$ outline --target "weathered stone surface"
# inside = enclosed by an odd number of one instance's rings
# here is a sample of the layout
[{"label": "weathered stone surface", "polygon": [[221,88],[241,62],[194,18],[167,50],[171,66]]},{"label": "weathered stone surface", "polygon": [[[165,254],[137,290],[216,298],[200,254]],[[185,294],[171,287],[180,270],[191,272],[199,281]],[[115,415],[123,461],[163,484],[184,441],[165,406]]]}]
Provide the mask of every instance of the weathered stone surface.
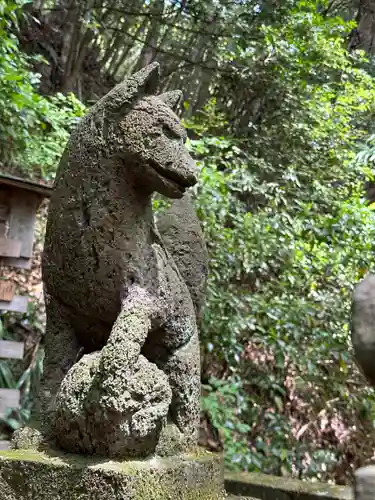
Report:
[{"label": "weathered stone surface", "polygon": [[315,483],[259,473],[225,473],[225,486],[227,492],[236,495],[240,495],[239,500],[244,497],[257,498],[264,500],[353,500],[353,493],[351,488],[343,486],[338,486],[322,483]]},{"label": "weathered stone surface", "polygon": [[224,500],[222,457],[202,452],[199,456],[184,455],[165,459],[157,458],[145,461],[125,461],[119,462],[96,459],[88,459],[78,455],[47,452],[32,452],[20,449],[20,451],[0,452],[0,500],[148,500]]},{"label": "weathered stone surface", "polygon": [[16,430],[13,434],[11,444],[11,448],[16,449],[20,449],[37,451],[43,443],[44,438],[40,431],[34,427],[28,426]]},{"label": "weathered stone surface", "polygon": [[173,201],[171,207],[159,216],[157,222],[157,226],[164,243],[173,259],[176,263],[182,276],[188,287],[194,304],[197,315],[199,317],[204,303],[205,291],[208,272],[208,255],[200,224],[192,203],[190,194],[188,193],[181,199]]},{"label": "weathered stone surface", "polygon": [[[93,106],[72,134],[60,163],[50,204],[42,266],[47,316],[44,373],[36,417],[40,422],[43,435],[66,451],[101,455],[109,457],[150,455],[156,453],[166,455],[193,449],[197,443],[200,406],[200,366],[198,333],[195,308],[201,309],[207,271],[207,258],[199,225],[187,196],[173,207],[169,226],[163,225],[163,238],[159,234],[153,218],[151,199],[154,191],[178,201],[196,181],[195,165],[184,144],[186,133],[173,110],[181,96],[178,91],[157,95],[159,69],[156,63],[131,76]],[[177,226],[187,223],[185,231]]]},{"label": "weathered stone surface", "polygon": [[368,466],[358,469],[355,473],[355,500],[373,500],[375,497],[375,467],[374,465]]},{"label": "weathered stone surface", "polygon": [[261,500],[254,497],[235,496],[231,495],[232,496],[227,497],[227,500]]},{"label": "weathered stone surface", "polygon": [[355,357],[360,367],[371,384],[375,387],[375,365],[374,361],[375,357],[375,276],[369,275],[356,286],[353,296],[352,305],[352,322],[351,326],[352,334],[352,341],[355,352]]},{"label": "weathered stone surface", "polygon": [[[148,456],[154,452],[158,444],[160,431],[166,422],[166,417],[171,399],[171,391],[166,375],[153,364],[148,362],[144,356],[140,355],[135,363],[133,375],[129,380],[119,381],[115,386],[115,393],[104,397],[96,379],[101,358],[101,354],[97,353],[86,355],[72,367],[63,381],[57,398],[55,424],[60,436],[59,441],[62,448],[75,451],[106,456]],[[97,394],[98,400],[94,400]]]}]

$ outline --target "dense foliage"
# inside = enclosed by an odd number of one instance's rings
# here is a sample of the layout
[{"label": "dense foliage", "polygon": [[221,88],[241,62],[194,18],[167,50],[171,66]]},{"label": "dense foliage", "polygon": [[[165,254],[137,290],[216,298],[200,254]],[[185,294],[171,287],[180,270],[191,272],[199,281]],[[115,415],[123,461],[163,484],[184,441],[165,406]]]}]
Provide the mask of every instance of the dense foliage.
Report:
[{"label": "dense foliage", "polygon": [[[348,330],[352,286],[372,267],[375,223],[372,207],[363,198],[364,170],[355,159],[358,142],[368,135],[374,111],[375,97],[372,78],[361,68],[361,56],[348,53],[341,42],[352,26],[337,18],[327,19],[317,12],[313,3],[301,2],[297,9],[291,9],[282,26],[263,27],[263,54],[269,54],[263,77],[274,100],[273,106],[264,112],[260,123],[250,123],[244,140],[227,136],[209,136],[209,113],[200,121],[206,126],[191,146],[203,163],[197,201],[211,255],[208,301],[203,328],[206,351],[206,372],[216,362],[203,404],[217,427],[222,429],[228,466],[303,476],[334,477],[341,482],[353,471],[366,441],[368,458],[372,455],[373,394],[362,383],[351,358]],[[249,64],[249,74],[258,61],[255,57]],[[229,125],[214,123],[223,131]]]},{"label": "dense foliage", "polygon": [[67,140],[71,128],[84,111],[84,106],[77,100],[73,94],[66,96],[59,94],[50,98],[46,98],[38,94],[38,88],[41,76],[29,70],[32,60],[41,59],[36,56],[32,59],[24,55],[19,49],[17,34],[19,27],[19,19],[22,14],[21,7],[28,2],[24,0],[0,0],[0,150],[0,164],[5,168],[18,163],[24,170],[28,170],[30,175],[42,176],[46,180],[50,180],[56,168],[56,163],[60,156]]},{"label": "dense foliage", "polygon": [[[89,80],[90,70],[105,90],[106,77],[117,79],[157,58],[163,65],[163,88],[182,87],[187,97],[182,114],[190,133],[189,145],[200,164],[201,176],[195,199],[210,253],[210,274],[206,309],[202,325],[202,346],[205,416],[218,431],[225,446],[227,467],[347,482],[354,468],[371,458],[374,452],[375,397],[354,366],[349,337],[349,309],[352,286],[373,267],[374,207],[364,198],[364,180],[373,181],[375,97],[372,60],[353,50],[355,6],[349,1],[284,0],[280,2],[244,0],[170,1],[35,1],[30,9],[20,11],[23,0],[0,0],[0,78],[0,162],[19,164],[30,173],[50,180],[70,129],[85,110],[71,90],[88,100],[98,97]],[[17,37],[19,13],[27,15],[22,24],[35,30],[18,38],[39,40],[35,46],[49,59],[51,72],[39,60],[33,65],[44,69],[44,81],[30,70],[30,58],[21,51]],[[66,92],[46,97],[37,92],[39,83],[46,89]],[[95,65],[88,67],[95,60],[103,67],[99,74]]]}]

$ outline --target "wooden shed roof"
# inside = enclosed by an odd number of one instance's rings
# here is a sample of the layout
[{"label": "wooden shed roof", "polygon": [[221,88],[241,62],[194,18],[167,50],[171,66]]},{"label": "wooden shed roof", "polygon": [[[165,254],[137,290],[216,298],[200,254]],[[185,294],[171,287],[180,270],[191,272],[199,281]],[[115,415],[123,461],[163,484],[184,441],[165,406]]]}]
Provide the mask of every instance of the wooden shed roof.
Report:
[{"label": "wooden shed roof", "polygon": [[34,192],[44,197],[49,198],[51,195],[52,190],[52,186],[41,184],[37,182],[29,180],[25,180],[18,177],[2,173],[0,173],[0,185],[5,185],[17,188],[28,191]]}]

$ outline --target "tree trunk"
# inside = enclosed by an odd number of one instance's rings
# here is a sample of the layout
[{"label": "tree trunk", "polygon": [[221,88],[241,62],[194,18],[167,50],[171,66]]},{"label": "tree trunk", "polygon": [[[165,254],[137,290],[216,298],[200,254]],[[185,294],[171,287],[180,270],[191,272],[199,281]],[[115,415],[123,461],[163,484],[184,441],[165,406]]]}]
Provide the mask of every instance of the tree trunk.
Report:
[{"label": "tree trunk", "polygon": [[[130,43],[126,44],[128,45],[123,49],[123,51],[119,56],[117,60],[117,62],[113,63],[113,68],[111,70],[111,75],[114,79],[115,78],[123,64],[124,64],[129,53],[133,45],[131,41]],[[135,40],[139,38],[140,34],[144,28],[145,22],[144,22],[139,25],[134,35]]]},{"label": "tree trunk", "polygon": [[349,43],[349,50],[360,49],[366,51],[369,55],[373,55],[375,52],[375,0],[360,0],[357,16],[357,27],[352,31]]},{"label": "tree trunk", "polygon": [[87,0],[86,3],[75,4],[73,11],[74,15],[74,22],[72,31],[65,43],[69,44],[69,53],[64,65],[64,75],[62,87],[62,92],[67,93],[75,90],[76,82],[81,70],[83,61],[86,56],[87,52],[94,37],[94,33],[92,29],[88,27],[85,30],[81,20],[82,16],[84,17],[84,22],[89,23],[92,19],[95,0]]},{"label": "tree trunk", "polygon": [[[63,22],[64,29],[62,46],[60,59],[64,74],[66,69],[72,45],[72,41],[75,31],[76,27],[79,17],[79,8],[75,0],[68,0],[62,3],[61,12],[65,12],[65,18]],[[65,80],[65,74],[63,78]]]},{"label": "tree trunk", "polygon": [[210,96],[210,87],[216,66],[216,62],[214,58],[216,50],[216,38],[213,36],[220,27],[218,24],[218,12],[214,11],[203,26],[204,32],[198,38],[196,45],[197,47],[194,58],[196,64],[193,71],[192,80],[193,87],[191,113],[196,111],[202,109],[207,102]]},{"label": "tree trunk", "polygon": [[154,0],[151,12],[151,17],[149,27],[143,47],[137,63],[135,69],[136,71],[146,66],[152,62],[155,58],[157,51],[157,46],[160,34],[160,30],[162,25],[161,21],[161,17],[163,13],[164,7],[164,0]]}]

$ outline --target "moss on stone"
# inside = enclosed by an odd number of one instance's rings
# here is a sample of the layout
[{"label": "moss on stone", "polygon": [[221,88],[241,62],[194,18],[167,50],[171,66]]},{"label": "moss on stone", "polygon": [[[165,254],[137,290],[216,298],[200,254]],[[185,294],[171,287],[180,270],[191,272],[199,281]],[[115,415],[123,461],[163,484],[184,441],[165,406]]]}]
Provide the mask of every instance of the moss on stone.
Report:
[{"label": "moss on stone", "polygon": [[233,494],[254,496],[257,497],[260,491],[264,492],[265,490],[279,492],[280,498],[297,499],[309,499],[313,500],[317,499],[334,500],[353,500],[352,490],[348,487],[314,482],[302,481],[259,473],[227,473],[225,477],[225,482],[227,490]]},{"label": "moss on stone", "polygon": [[148,500],[151,498],[154,500],[173,500],[177,498],[185,500],[220,500],[224,498],[222,490],[218,492],[214,485],[209,483],[202,488],[185,491],[182,488],[177,490],[177,492],[170,480],[164,483],[155,478],[149,476],[146,478],[140,477],[137,487],[137,493],[133,500]]},{"label": "moss on stone", "polygon": [[103,458],[72,455],[50,449],[43,452],[24,450],[5,451],[0,453],[0,500],[84,500],[96,498],[103,500],[221,500],[225,498],[223,486],[223,465],[221,456],[213,454],[198,452],[196,457],[185,455],[167,458],[154,457],[148,460],[113,461]]}]

